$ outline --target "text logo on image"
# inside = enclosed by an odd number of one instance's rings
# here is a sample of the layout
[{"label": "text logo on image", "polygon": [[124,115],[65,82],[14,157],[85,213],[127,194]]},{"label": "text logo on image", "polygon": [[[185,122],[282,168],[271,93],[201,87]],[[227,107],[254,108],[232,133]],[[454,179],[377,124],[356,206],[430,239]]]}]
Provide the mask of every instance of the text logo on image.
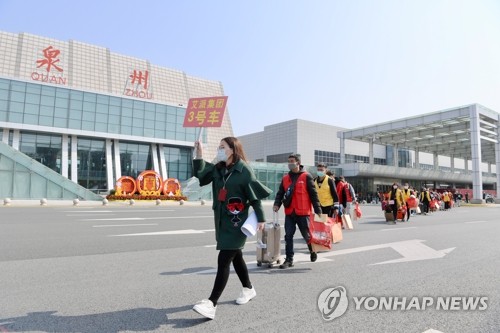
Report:
[{"label": "text logo on image", "polygon": [[342,286],[336,286],[338,287],[329,288],[325,290],[319,295],[318,300],[318,307],[321,313],[322,317],[325,321],[330,321],[343,315],[346,311],[348,307],[348,301],[346,289]]}]

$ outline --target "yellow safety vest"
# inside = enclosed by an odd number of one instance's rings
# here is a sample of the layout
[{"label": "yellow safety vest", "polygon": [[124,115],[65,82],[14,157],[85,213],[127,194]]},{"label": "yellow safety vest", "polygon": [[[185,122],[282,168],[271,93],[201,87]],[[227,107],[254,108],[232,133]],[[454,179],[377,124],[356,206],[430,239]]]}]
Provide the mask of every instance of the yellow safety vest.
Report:
[{"label": "yellow safety vest", "polygon": [[322,182],[320,187],[318,183],[319,178],[316,178],[315,182],[315,186],[317,191],[320,203],[320,205],[324,207],[331,206],[334,204],[333,197],[332,197],[330,188],[327,175],[325,176]]}]

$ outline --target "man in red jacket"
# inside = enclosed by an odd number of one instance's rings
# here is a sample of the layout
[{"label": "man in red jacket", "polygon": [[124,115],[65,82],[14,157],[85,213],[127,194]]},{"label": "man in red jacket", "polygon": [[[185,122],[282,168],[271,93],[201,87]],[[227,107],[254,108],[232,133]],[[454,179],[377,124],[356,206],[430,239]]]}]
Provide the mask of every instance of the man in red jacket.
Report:
[{"label": "man in red jacket", "polygon": [[279,267],[283,269],[293,267],[294,248],[293,243],[293,239],[297,226],[308,246],[310,253],[310,259],[313,263],[317,258],[317,254],[312,251],[312,247],[309,243],[310,238],[309,227],[309,219],[311,212],[311,205],[316,214],[321,214],[321,208],[312,175],[306,172],[300,162],[300,154],[293,154],[288,157],[288,167],[290,171],[282,180],[275,199],[273,210],[277,213],[282,203],[285,207],[285,242],[286,246],[285,250],[286,254],[285,262]]}]

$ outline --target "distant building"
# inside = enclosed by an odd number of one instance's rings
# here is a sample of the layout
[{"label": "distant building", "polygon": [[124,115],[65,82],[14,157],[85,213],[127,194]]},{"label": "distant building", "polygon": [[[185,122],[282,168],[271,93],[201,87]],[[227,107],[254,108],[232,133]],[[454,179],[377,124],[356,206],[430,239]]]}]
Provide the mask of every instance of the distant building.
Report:
[{"label": "distant building", "polygon": [[[352,130],[315,122],[297,119],[265,126],[263,131],[239,137],[245,146],[246,152],[251,160],[285,164],[290,153],[301,153],[302,163],[314,173],[314,166],[320,162],[326,163],[338,175],[344,175],[353,185],[358,193],[368,199],[380,191],[387,191],[394,182],[403,183],[407,182],[418,189],[422,187],[453,189],[472,189],[475,183],[483,189],[495,194],[498,184],[496,161],[500,159],[500,145],[497,138],[498,132],[499,114],[480,105],[472,105],[396,120]],[[483,129],[477,139],[481,141],[483,150],[471,144],[478,132],[471,129],[476,122]],[[474,164],[480,158],[481,163]]]}]

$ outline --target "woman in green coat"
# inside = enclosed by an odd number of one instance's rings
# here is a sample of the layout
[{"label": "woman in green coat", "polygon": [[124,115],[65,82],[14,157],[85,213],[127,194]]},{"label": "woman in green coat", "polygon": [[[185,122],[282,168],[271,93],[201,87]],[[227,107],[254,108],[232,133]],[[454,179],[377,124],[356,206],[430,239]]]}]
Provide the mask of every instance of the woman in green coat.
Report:
[{"label": "woman in green coat", "polygon": [[236,304],[244,304],[256,296],[255,290],[250,281],[247,267],[242,253],[246,240],[245,234],[241,231],[241,227],[247,218],[249,207],[253,207],[258,223],[258,230],[263,230],[265,218],[261,200],[269,195],[271,191],[257,180],[252,170],[247,164],[243,148],[239,140],[233,137],[227,137],[221,140],[217,153],[217,164],[207,163],[202,157],[202,149],[201,142],[195,142],[196,157],[193,162],[194,176],[198,178],[201,186],[212,183],[213,203],[216,241],[219,252],[217,273],[213,289],[209,298],[201,301],[194,306],[193,310],[210,319],[214,318],[218,300],[226,286],[229,276],[231,261],[243,287],[239,296],[236,300]]}]

